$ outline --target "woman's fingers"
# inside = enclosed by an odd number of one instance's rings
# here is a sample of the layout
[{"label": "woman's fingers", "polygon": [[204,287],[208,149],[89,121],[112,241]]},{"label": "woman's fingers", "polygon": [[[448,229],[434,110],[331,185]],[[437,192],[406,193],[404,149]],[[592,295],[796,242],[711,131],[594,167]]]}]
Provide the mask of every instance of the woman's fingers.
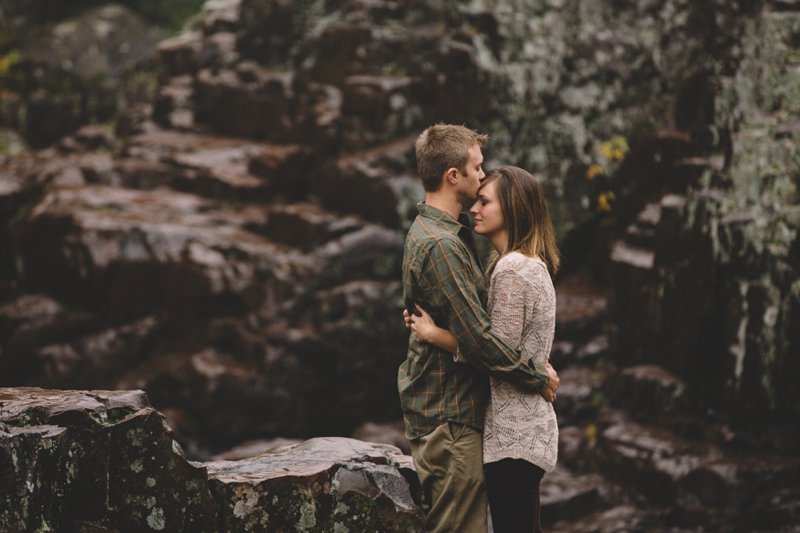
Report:
[{"label": "woman's fingers", "polygon": [[403,318],[404,324],[406,328],[410,328],[412,322],[411,321],[410,316],[411,316],[405,308],[403,311]]},{"label": "woman's fingers", "polygon": [[416,309],[418,310],[422,317],[423,316],[430,316],[430,314],[418,304],[415,304]]}]

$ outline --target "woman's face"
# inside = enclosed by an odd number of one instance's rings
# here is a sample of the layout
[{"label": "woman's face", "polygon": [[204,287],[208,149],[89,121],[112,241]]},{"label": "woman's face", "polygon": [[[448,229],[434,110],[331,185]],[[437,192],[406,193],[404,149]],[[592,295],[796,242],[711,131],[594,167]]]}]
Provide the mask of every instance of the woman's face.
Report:
[{"label": "woman's face", "polygon": [[505,224],[500,204],[496,194],[496,180],[493,180],[479,189],[476,201],[471,208],[470,212],[474,217],[474,232],[489,237],[505,229]]}]

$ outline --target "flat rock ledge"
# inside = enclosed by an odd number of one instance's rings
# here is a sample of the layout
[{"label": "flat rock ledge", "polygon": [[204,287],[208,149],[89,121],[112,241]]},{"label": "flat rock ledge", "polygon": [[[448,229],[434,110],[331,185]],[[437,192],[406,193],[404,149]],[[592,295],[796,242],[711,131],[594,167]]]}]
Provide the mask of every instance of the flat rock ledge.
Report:
[{"label": "flat rock ledge", "polygon": [[31,388],[0,388],[0,531],[183,532],[278,532],[423,531],[423,516],[412,495],[416,492],[416,478],[410,458],[393,446],[343,438],[327,437],[275,448],[241,461],[188,462],[163,415],[151,407],[144,391],[72,391]]}]

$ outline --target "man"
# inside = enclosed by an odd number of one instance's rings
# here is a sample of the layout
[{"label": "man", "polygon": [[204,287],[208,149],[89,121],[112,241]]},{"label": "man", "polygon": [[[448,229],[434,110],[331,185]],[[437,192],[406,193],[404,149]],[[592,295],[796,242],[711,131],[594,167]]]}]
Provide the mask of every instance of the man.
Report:
[{"label": "man", "polygon": [[488,137],[462,126],[438,124],[430,127],[421,134],[415,145],[418,171],[426,192],[425,201],[418,205],[419,214],[409,230],[405,245],[403,268],[404,301],[409,312],[413,312],[416,303],[429,312],[440,326],[449,329],[458,340],[460,354],[471,364],[457,364],[450,353],[410,337],[407,360],[399,367],[398,386],[407,435],[411,443],[413,460],[421,483],[423,504],[427,514],[427,528],[434,532],[483,533],[487,528],[487,503],[482,470],[482,439],[483,419],[489,395],[489,374],[503,379],[532,392],[540,392],[549,401],[553,400],[559,381],[553,368],[532,368],[523,363],[519,353],[490,331],[490,321],[485,309],[487,290],[485,279],[477,258],[468,218],[461,211],[463,205],[474,201],[484,175],[481,149]]}]

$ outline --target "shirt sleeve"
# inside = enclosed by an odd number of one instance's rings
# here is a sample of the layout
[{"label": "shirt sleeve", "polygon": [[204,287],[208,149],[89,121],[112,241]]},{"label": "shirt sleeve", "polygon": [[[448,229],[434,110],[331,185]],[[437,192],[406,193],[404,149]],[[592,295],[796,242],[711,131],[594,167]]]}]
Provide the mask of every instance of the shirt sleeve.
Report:
[{"label": "shirt sleeve", "polygon": [[442,309],[446,322],[445,326],[458,338],[460,352],[473,367],[484,373],[512,383],[530,392],[539,392],[545,388],[549,379],[545,369],[535,364],[523,361],[520,353],[499,336],[490,330],[490,319],[480,300],[469,263],[469,253],[463,243],[457,237],[450,239],[439,239],[433,244],[426,258],[426,266],[422,270],[425,274],[430,299],[436,307]]}]

